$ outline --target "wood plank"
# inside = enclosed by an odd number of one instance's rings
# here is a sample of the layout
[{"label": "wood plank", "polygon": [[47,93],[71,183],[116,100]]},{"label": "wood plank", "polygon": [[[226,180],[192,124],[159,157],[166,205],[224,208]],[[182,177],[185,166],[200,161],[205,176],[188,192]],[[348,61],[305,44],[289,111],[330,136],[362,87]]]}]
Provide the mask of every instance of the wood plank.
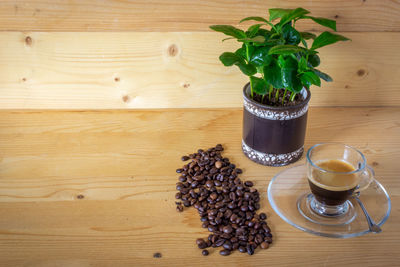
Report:
[{"label": "wood plank", "polygon": [[[156,199],[169,197],[172,193],[176,179],[175,169],[181,165],[180,157],[199,148],[207,148],[221,142],[227,145],[226,153],[245,170],[245,174],[255,179],[265,188],[270,177],[282,168],[267,168],[253,163],[245,158],[240,148],[241,132],[241,110],[178,110],[167,111],[138,111],[90,112],[4,111],[0,112],[0,201],[8,202],[57,201],[75,200],[80,193],[90,200]],[[317,142],[343,142],[356,146],[367,156],[369,164],[374,166],[380,181],[391,185],[390,190],[391,194],[400,194],[400,181],[396,178],[400,170],[396,163],[399,152],[400,120],[400,108],[375,109],[371,108],[311,108],[306,143],[306,149]]]},{"label": "wood plank", "polygon": [[[216,1],[208,0],[203,1],[185,0],[164,1],[160,0],[151,1],[139,0],[132,1],[108,0],[78,0],[70,1],[54,0],[50,1],[42,0],[14,0],[12,1],[0,1],[0,30],[5,31],[154,31],[208,31],[208,26],[212,24],[237,24],[240,19],[249,16],[266,16],[267,9],[276,7],[289,8],[295,8],[301,6],[311,11],[313,15],[325,17],[338,20],[338,28],[342,31],[400,31],[400,6],[399,1],[385,0],[327,0],[311,1],[289,0],[285,1],[273,0],[268,1],[258,0],[220,0]],[[307,30],[320,28],[310,21],[306,21],[301,28]]]},{"label": "wood plank", "polygon": [[[124,109],[147,108],[205,108],[242,107],[242,88],[248,79],[235,67],[226,68],[219,62],[218,57],[223,51],[233,51],[238,48],[238,42],[221,42],[221,35],[216,33],[32,33],[4,32],[0,34],[0,78],[0,109],[20,108],[29,109],[39,108],[60,109]],[[352,41],[321,49],[322,65],[320,69],[330,74],[335,80],[331,83],[323,83],[322,88],[312,88],[312,106],[397,106],[400,100],[400,92],[397,86],[400,82],[400,55],[397,51],[397,45],[400,41],[400,33],[345,33]]]},{"label": "wood plank", "polygon": [[[304,233],[283,222],[273,211],[266,199],[266,188],[272,176],[286,167],[277,168],[260,166],[245,158],[240,149],[242,113],[240,109],[195,109],[116,111],[0,111],[0,265],[9,266],[130,266],[134,265],[153,266],[205,266],[211,262],[216,266],[266,266],[300,265],[315,266],[336,266],[340,264],[348,266],[394,266],[400,259],[398,252],[400,211],[397,207],[400,203],[399,160],[400,108],[310,108],[306,148],[318,142],[344,142],[360,148],[376,171],[378,179],[388,190],[392,198],[393,209],[390,217],[383,227],[383,233],[344,240],[319,237]],[[226,149],[223,153],[244,170],[241,178],[253,180],[261,193],[261,210],[266,212],[275,237],[273,246],[252,256],[235,253],[228,257],[221,257],[215,250],[207,257],[202,257],[193,240],[208,234],[200,225],[197,213],[192,209],[177,214],[174,209],[176,173],[175,169],[181,165],[180,156],[200,148],[206,148],[222,142]],[[155,252],[162,252],[162,258],[152,258]]]}]

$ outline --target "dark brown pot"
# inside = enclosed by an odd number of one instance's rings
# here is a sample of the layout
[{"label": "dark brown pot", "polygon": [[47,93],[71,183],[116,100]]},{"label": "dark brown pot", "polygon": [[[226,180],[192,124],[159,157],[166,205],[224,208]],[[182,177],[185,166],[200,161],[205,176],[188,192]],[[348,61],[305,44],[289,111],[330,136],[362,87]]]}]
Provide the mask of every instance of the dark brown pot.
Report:
[{"label": "dark brown pot", "polygon": [[244,102],[243,117],[243,127],[242,148],[244,153],[248,158],[257,163],[269,166],[283,166],[296,161],[302,156],[307,122],[308,104],[311,95],[309,91],[304,89],[301,93],[305,96],[305,100],[301,103],[297,105],[288,107],[277,107],[267,106],[256,102],[249,97],[250,93],[250,86],[248,82],[243,89]]}]

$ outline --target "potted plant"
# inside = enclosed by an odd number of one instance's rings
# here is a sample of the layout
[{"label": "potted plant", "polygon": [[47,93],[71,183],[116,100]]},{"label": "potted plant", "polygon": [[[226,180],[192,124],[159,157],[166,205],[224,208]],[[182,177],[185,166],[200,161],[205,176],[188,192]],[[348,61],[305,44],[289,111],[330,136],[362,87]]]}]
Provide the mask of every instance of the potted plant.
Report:
[{"label": "potted plant", "polygon": [[235,39],[243,45],[234,52],[225,52],[218,58],[226,66],[238,66],[242,73],[248,76],[250,81],[243,88],[244,105],[243,114],[243,131],[242,146],[244,154],[252,160],[258,163],[270,166],[280,166],[289,164],[299,159],[302,155],[306,128],[308,105],[311,95],[309,90],[311,85],[321,86],[321,79],[330,82],[333,78],[315,68],[321,63],[316,49],[341,41],[350,40],[343,36],[326,31],[318,35],[308,32],[300,32],[295,27],[297,20],[308,19],[336,31],[336,22],[329,19],[309,16],[310,12],[302,8],[291,9],[269,8],[269,19],[258,17],[248,17],[243,19],[239,22],[254,21],[258,23],[251,26],[245,31],[229,25],[214,25],[209,27],[213,30],[231,36],[222,40]]}]

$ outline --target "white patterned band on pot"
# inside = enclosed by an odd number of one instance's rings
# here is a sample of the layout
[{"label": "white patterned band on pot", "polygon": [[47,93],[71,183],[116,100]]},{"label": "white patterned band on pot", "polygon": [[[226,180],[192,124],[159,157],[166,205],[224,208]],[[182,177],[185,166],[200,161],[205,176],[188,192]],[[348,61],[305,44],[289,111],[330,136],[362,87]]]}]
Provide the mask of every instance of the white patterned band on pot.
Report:
[{"label": "white patterned band on pot", "polygon": [[[277,120],[289,120],[297,118],[303,116],[308,110],[308,103],[302,107],[298,108],[294,108],[289,107],[285,108],[277,108],[277,109],[265,107],[261,107],[255,104],[245,96],[244,99],[244,107],[247,111],[256,116],[264,119]],[[301,92],[306,99],[308,93],[304,88]]]},{"label": "white patterned band on pot", "polygon": [[292,162],[301,157],[302,154],[304,150],[303,146],[300,148],[292,152],[283,154],[273,154],[261,152],[254,149],[249,146],[242,139],[242,149],[245,155],[252,160],[261,164],[269,166],[281,166],[286,165]]}]

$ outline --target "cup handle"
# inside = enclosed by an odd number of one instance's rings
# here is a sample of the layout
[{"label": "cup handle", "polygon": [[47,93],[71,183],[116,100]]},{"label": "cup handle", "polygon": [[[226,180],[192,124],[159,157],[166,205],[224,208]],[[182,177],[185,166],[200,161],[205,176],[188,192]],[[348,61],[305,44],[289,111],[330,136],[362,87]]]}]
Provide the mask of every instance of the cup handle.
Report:
[{"label": "cup handle", "polygon": [[361,175],[362,177],[357,188],[355,189],[354,193],[360,192],[366,189],[374,179],[375,175],[373,168],[368,165],[366,165],[366,167],[362,174]]}]

